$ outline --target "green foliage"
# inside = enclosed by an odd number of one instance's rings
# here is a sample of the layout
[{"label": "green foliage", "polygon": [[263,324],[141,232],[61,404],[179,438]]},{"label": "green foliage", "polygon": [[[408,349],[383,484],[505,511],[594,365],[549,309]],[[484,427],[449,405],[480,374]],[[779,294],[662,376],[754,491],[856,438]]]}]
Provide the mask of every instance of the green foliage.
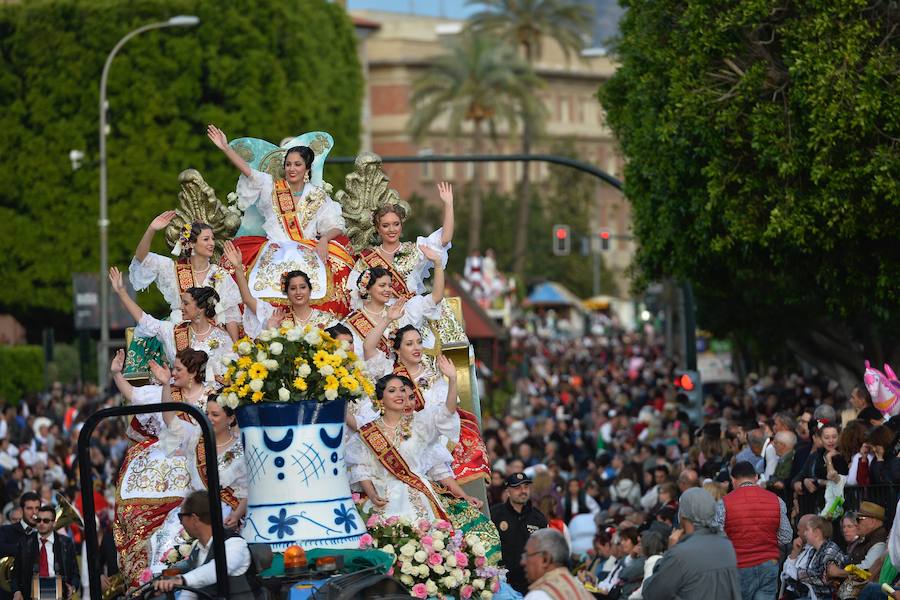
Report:
[{"label": "green foliage", "polygon": [[[862,342],[872,358],[896,351],[885,344],[900,323],[898,273],[900,269],[900,247],[896,242],[900,213],[900,102],[896,77],[900,68],[900,45],[896,4],[862,0],[831,0],[800,4],[773,0],[731,0],[724,2],[657,0],[628,0],[616,50],[621,67],[599,94],[628,162],[625,169],[626,194],[632,203],[639,246],[638,263],[645,280],[672,275],[694,282],[706,327],[780,342],[807,337],[814,329],[843,340],[833,345],[849,351],[850,342]],[[855,369],[860,370],[858,348],[853,348]]]},{"label": "green foliage", "polygon": [[44,359],[43,350],[40,346],[23,345],[19,346],[0,346],[0,391],[0,402],[7,404],[17,404],[25,395],[37,392],[44,388],[44,378],[43,369]]},{"label": "green foliage", "polygon": [[[134,2],[59,0],[0,5],[0,147],[5,148],[0,177],[6,184],[0,194],[0,252],[5,258],[0,269],[0,308],[21,316],[40,309],[71,313],[71,273],[97,270],[99,250],[97,233],[98,195],[98,101],[100,73],[107,54],[123,35],[143,24],[165,20],[176,14],[197,14],[202,22],[197,28],[173,28],[143,33],[127,43],[113,62],[108,83],[110,133],[108,137],[110,264],[126,265],[151,217],[177,204],[178,174],[187,167],[198,168],[222,198],[235,186],[237,174],[205,137],[205,125],[213,121],[233,137],[252,136],[274,141],[318,128],[332,133],[336,144],[332,155],[353,155],[358,147],[362,80],[352,23],[339,5],[321,0],[290,3],[273,0],[239,0],[224,3],[207,0],[142,0]],[[83,168],[73,173],[67,156],[70,149],[83,149],[87,156]],[[167,252],[161,236],[157,236],[157,251]]]}]

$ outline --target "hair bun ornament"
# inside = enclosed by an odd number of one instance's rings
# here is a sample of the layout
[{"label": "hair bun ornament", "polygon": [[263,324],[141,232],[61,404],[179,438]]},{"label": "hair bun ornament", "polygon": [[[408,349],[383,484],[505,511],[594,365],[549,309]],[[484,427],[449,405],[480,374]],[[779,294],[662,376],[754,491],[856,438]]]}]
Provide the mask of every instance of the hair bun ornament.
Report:
[{"label": "hair bun ornament", "polygon": [[280,286],[283,290],[285,286],[286,285],[289,272],[288,271],[284,271],[280,276]]},{"label": "hair bun ornament", "polygon": [[193,228],[193,224],[187,222],[183,224],[181,232],[172,251],[172,255],[177,256],[181,256],[183,249],[183,243],[189,242],[191,234]]},{"label": "hair bun ornament", "polygon": [[357,282],[357,289],[359,290],[361,298],[366,298],[368,294],[367,289],[371,279],[372,274],[371,269],[367,269],[359,278]]}]

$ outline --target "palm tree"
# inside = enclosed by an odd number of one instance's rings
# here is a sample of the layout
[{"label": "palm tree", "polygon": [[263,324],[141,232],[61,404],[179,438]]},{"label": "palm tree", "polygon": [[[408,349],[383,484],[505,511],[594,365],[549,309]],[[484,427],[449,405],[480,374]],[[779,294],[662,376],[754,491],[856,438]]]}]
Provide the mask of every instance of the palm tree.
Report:
[{"label": "palm tree", "polygon": [[[528,66],[510,47],[486,36],[462,33],[450,46],[447,53],[437,57],[414,82],[411,100],[413,112],[409,128],[414,139],[421,140],[438,118],[446,116],[448,136],[458,137],[466,123],[471,123],[473,147],[479,152],[483,151],[486,132],[495,141],[498,125],[505,123],[510,130],[516,129],[520,106],[528,106],[532,110],[537,110],[538,101],[533,91],[540,83]],[[483,163],[474,163],[474,191],[469,228],[469,250],[480,249],[483,179]]]},{"label": "palm tree", "polygon": [[[520,49],[525,60],[532,68],[541,53],[542,39],[552,39],[560,46],[567,58],[581,51],[592,29],[594,12],[592,6],[582,0],[468,0],[467,4],[483,6],[482,10],[471,17],[468,26],[472,31],[489,35],[504,40]],[[527,243],[527,233],[531,199],[529,170],[527,162],[524,166],[520,188],[516,227],[513,270],[521,282],[524,272]],[[522,151],[526,155],[530,154],[533,138],[537,135],[541,120],[538,115],[529,112],[528,107],[522,107],[523,128]]]}]

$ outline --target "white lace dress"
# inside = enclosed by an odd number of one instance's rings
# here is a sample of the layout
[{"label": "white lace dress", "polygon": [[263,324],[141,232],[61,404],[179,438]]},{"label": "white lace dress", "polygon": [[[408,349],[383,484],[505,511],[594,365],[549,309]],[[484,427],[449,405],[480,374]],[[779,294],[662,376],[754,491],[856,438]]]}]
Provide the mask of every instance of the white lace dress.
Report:
[{"label": "white lace dress", "polygon": [[[345,455],[352,488],[361,490],[360,482],[367,480],[372,482],[377,493],[388,501],[384,508],[376,511],[386,516],[406,516],[412,519],[421,518],[432,520],[436,517],[426,496],[398,479],[383,466],[358,432],[352,435],[347,444]],[[433,465],[425,464],[429,449],[439,442],[440,436],[452,434],[452,420],[455,415],[447,410],[444,403],[429,406],[414,414],[411,426],[411,436],[405,440],[392,440],[389,431],[383,430],[416,476],[433,491],[428,479],[428,471]],[[368,500],[364,506],[365,510],[373,510],[372,503]]]},{"label": "white lace dress", "polygon": [[[214,382],[216,377],[224,374],[226,370],[223,360],[232,350],[232,340],[226,331],[213,325],[211,333],[205,339],[201,340],[191,333],[190,348],[206,352],[208,357],[205,380],[209,382]],[[173,365],[177,352],[174,331],[177,323],[159,320],[145,313],[135,329],[135,335],[141,337],[155,337],[162,343],[168,362]]]},{"label": "white lace dress", "polygon": [[[170,258],[153,253],[149,253],[142,262],[134,257],[129,267],[128,278],[135,290],[143,291],[155,282],[171,310],[169,320],[175,323],[183,321],[181,310],[181,290],[176,273],[175,262]],[[216,321],[220,324],[235,322],[240,324],[241,316],[239,306],[241,302],[240,292],[230,273],[212,262],[202,282],[198,282],[200,287],[211,287],[215,289],[220,298],[220,305],[217,309]]]},{"label": "white lace dress", "polygon": [[[281,323],[273,324],[268,323],[280,308],[264,300],[256,300],[257,307],[255,312],[245,308],[243,316],[243,323],[246,334],[252,339],[256,339],[263,330],[272,327],[278,327]],[[308,320],[300,323],[301,326],[309,324],[310,325],[326,328],[338,323],[339,319],[333,313],[316,309],[312,309],[312,313]]]},{"label": "white lace dress", "polygon": [[[435,304],[431,294],[414,296],[405,303],[403,315],[386,329],[383,335],[383,341],[387,348],[391,348],[392,342],[389,337],[391,333],[406,325],[412,325],[422,334],[423,348],[432,350],[435,346],[435,337],[427,321],[440,319],[442,312],[442,303]],[[358,313],[362,313],[372,324],[376,324],[382,316],[368,313],[364,308],[356,309],[341,322],[350,329],[354,339],[354,351],[359,357],[364,356],[363,345],[365,336],[353,323],[353,316]]]}]

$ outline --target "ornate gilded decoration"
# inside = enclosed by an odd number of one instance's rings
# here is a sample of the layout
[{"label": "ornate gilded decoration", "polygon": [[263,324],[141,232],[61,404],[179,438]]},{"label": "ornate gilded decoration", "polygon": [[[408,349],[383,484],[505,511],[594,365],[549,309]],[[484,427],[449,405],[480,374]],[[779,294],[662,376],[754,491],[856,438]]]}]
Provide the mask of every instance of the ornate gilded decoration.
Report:
[{"label": "ornate gilded decoration", "polygon": [[281,287],[281,276],[285,270],[299,270],[307,273],[311,280],[312,288],[317,289],[327,288],[328,281],[320,281],[318,265],[315,254],[308,252],[301,254],[302,261],[275,262],[274,257],[280,247],[274,242],[269,244],[260,257],[257,265],[256,276],[253,288],[255,292],[263,292],[267,290],[279,291]]},{"label": "ornate gilded decoration", "polygon": [[371,215],[384,204],[400,204],[409,215],[411,210],[408,203],[401,199],[397,191],[389,187],[390,179],[383,171],[381,158],[376,154],[364,151],[357,156],[354,166],[354,171],[346,176],[344,188],[335,194],[335,200],[340,204],[347,227],[346,234],[356,252],[375,244],[376,234]]},{"label": "ornate gilded decoration", "polygon": [[216,240],[216,254],[221,254],[221,244],[235,235],[241,224],[242,213],[235,207],[225,205],[218,200],[212,187],[207,184],[200,173],[194,169],[186,169],[179,174],[181,189],[178,196],[179,202],[175,217],[165,229],[166,242],[173,248],[185,223],[200,222],[207,223],[212,227]]}]

